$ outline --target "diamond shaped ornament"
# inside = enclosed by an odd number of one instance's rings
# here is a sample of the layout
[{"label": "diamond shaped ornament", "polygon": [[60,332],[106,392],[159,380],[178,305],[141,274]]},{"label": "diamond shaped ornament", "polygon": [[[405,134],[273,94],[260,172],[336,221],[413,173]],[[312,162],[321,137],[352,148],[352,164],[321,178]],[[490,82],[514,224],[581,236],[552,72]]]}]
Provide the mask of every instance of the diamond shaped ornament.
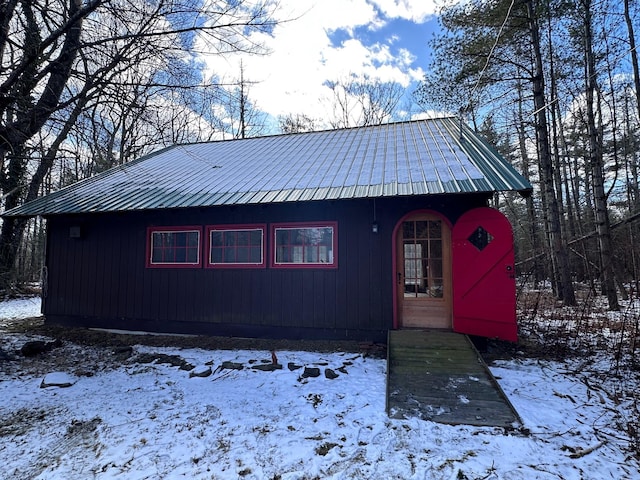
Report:
[{"label": "diamond shaped ornament", "polygon": [[468,241],[473,245],[480,251],[484,250],[493,240],[495,238],[487,231],[481,226],[480,226],[468,237]]}]

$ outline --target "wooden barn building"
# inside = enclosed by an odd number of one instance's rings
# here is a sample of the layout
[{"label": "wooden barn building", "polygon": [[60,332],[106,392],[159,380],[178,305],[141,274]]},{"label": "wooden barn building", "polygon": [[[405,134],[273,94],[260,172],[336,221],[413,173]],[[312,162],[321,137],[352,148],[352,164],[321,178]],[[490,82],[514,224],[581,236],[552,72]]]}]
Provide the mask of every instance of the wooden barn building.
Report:
[{"label": "wooden barn building", "polygon": [[7,216],[43,216],[47,221],[46,259],[43,274],[43,312],[48,323],[101,328],[268,338],[323,338],[385,341],[389,329],[438,328],[516,341],[515,288],[512,232],[507,218],[487,205],[495,191],[531,192],[531,185],[477,135],[452,117],[365,127],[173,146],[77,183],[3,214]]}]

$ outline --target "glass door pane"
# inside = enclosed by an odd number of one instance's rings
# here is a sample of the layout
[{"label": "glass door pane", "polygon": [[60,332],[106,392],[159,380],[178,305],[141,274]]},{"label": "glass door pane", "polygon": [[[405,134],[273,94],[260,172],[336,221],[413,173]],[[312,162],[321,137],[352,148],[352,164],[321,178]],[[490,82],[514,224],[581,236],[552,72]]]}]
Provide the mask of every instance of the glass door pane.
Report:
[{"label": "glass door pane", "polygon": [[404,221],[402,230],[403,236],[404,270],[404,298],[443,298],[443,269],[442,246],[442,229],[441,222],[437,220]]}]

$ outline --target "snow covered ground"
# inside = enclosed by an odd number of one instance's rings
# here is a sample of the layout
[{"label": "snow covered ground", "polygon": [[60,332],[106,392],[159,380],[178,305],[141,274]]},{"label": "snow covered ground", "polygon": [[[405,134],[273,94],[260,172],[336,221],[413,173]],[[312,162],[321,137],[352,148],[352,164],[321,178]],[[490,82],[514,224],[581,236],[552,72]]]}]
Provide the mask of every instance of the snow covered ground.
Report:
[{"label": "snow covered ground", "polygon": [[[385,413],[385,361],[355,353],[276,352],[282,370],[261,371],[252,367],[271,363],[270,351],[223,351],[135,346],[132,355],[120,362],[103,363],[104,354],[93,347],[65,345],[42,356],[69,355],[79,360],[67,371],[43,370],[14,351],[32,337],[6,332],[6,319],[39,316],[39,301],[35,299],[0,302],[0,348],[12,358],[0,360],[0,477],[8,479],[292,479],[639,479],[640,473],[637,452],[627,431],[629,416],[637,412],[638,401],[629,392],[638,391],[638,376],[620,375],[604,382],[591,376],[594,369],[610,370],[611,354],[588,358],[588,369],[583,358],[558,362],[521,357],[492,364],[492,371],[524,421],[524,427],[513,429],[444,425],[418,419],[390,420]],[[170,364],[136,362],[142,353],[175,355],[195,366],[196,371],[212,370],[212,375],[201,378]],[[338,374],[338,378],[317,377],[301,378],[305,367],[329,368]],[[73,382],[71,387],[41,387],[44,378]],[[225,361],[243,365],[243,369],[220,368]],[[291,371],[288,363],[303,367]]]}]

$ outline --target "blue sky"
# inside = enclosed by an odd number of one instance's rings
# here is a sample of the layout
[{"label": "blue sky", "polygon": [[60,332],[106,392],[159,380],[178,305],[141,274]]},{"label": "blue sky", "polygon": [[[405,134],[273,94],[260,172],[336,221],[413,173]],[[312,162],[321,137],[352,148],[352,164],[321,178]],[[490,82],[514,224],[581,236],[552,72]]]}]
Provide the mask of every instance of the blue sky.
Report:
[{"label": "blue sky", "polygon": [[437,27],[436,4],[431,0],[280,0],[277,17],[284,20],[269,33],[255,33],[251,39],[269,48],[271,54],[263,56],[233,55],[222,57],[214,55],[202,57],[208,66],[208,74],[232,81],[239,78],[240,64],[242,60],[245,79],[251,82],[249,95],[259,108],[275,118],[282,115],[303,113],[311,117],[320,119],[329,118],[332,99],[327,83],[351,77],[362,78],[366,77],[378,81],[396,81],[411,91],[423,76],[429,64],[429,40]]},{"label": "blue sky", "polygon": [[355,27],[352,32],[346,29],[340,29],[327,33],[333,48],[337,48],[344,42],[354,38],[358,40],[364,45],[372,47],[382,44],[390,47],[392,55],[398,56],[402,54],[402,50],[410,51],[415,57],[414,65],[426,70],[430,59],[429,41],[434,31],[437,27],[437,20],[434,16],[421,23],[409,20],[397,18],[388,20],[381,28],[372,29],[365,25]]}]

